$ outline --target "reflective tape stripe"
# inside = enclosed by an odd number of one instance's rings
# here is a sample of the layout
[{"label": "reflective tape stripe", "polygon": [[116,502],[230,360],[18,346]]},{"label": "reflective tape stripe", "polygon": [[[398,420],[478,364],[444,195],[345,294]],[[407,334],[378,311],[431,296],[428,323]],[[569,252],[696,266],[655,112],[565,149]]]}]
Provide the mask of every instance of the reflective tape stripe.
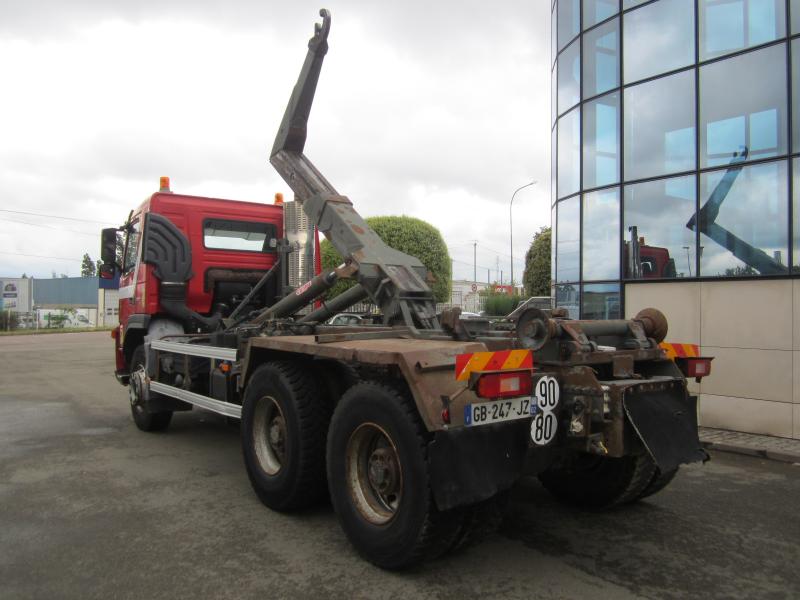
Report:
[{"label": "reflective tape stripe", "polygon": [[507,350],[503,351],[470,353],[457,355],[455,372],[457,380],[461,381],[468,380],[471,372],[529,369],[533,367],[532,351],[528,350]]},{"label": "reflective tape stripe", "polygon": [[700,349],[698,345],[694,344],[686,344],[662,342],[659,346],[666,352],[667,358],[674,359],[677,357],[700,357]]}]

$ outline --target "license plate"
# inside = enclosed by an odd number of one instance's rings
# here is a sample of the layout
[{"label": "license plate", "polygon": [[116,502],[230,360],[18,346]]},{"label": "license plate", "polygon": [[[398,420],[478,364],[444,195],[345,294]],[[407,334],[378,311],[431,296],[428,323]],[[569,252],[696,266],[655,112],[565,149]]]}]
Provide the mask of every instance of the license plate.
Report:
[{"label": "license plate", "polygon": [[525,418],[531,416],[531,397],[524,397],[505,400],[500,400],[482,403],[468,404],[464,409],[465,425],[470,426],[482,425]]}]

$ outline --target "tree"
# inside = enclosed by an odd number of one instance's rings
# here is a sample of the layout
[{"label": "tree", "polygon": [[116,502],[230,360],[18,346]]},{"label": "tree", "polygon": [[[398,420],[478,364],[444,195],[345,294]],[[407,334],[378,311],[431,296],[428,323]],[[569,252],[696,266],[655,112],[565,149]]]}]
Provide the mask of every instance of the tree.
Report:
[{"label": "tree", "polygon": [[542,227],[534,236],[533,240],[526,254],[525,261],[526,265],[523,277],[523,282],[526,295],[531,296],[547,296],[551,294],[550,288],[551,280],[551,227]]},{"label": "tree", "polygon": [[[439,230],[429,223],[412,217],[402,216],[367,217],[366,222],[386,244],[395,249],[418,258],[428,270],[433,279],[427,282],[432,289],[437,302],[446,302],[450,300],[452,275],[449,253]],[[321,244],[322,269],[332,269],[342,264],[343,259],[329,241],[323,240]],[[351,280],[337,283],[328,293],[329,298],[336,296],[354,284]]]},{"label": "tree", "polygon": [[81,277],[94,277],[96,274],[96,266],[87,252],[83,256],[81,268]]}]

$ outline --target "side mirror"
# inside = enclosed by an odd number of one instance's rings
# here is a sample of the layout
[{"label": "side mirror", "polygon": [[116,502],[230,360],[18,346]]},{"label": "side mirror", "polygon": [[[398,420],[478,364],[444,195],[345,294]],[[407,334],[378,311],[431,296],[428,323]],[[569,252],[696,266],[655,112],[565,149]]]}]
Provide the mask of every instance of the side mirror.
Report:
[{"label": "side mirror", "polygon": [[100,268],[100,277],[104,279],[113,279],[116,269],[120,266],[116,264],[117,228],[107,228],[102,230],[101,239],[101,260],[102,264]]}]

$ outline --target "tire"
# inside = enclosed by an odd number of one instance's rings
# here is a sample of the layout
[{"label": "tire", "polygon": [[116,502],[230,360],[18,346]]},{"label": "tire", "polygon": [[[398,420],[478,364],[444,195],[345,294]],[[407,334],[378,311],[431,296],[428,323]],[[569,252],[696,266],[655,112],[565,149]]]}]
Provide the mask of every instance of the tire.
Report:
[{"label": "tire", "polygon": [[241,422],[241,439],[244,461],[251,484],[261,502],[272,509],[280,511],[292,511],[307,507],[319,501],[326,494],[325,457],[325,444],[330,415],[329,404],[318,385],[312,369],[297,361],[276,361],[259,366],[252,375],[245,390]]},{"label": "tire", "polygon": [[338,404],[331,421],[327,449],[327,472],[332,503],[340,524],[351,543],[365,559],[382,568],[395,570],[409,567],[424,560],[435,558],[449,550],[458,536],[463,520],[463,512],[457,509],[443,512],[437,510],[431,493],[427,457],[427,434],[418,416],[416,407],[407,394],[385,384],[373,382],[361,382],[349,389]]},{"label": "tire", "polygon": [[132,416],[137,428],[146,432],[158,432],[167,429],[172,419],[172,411],[150,412],[145,405],[140,399],[140,395],[137,388],[138,384],[134,379],[134,374],[141,369],[145,369],[145,351],[143,345],[139,345],[135,349],[131,356],[129,388],[129,394]]},{"label": "tire", "polygon": [[651,496],[661,491],[670,484],[680,469],[676,468],[670,471],[664,472],[657,468],[656,471],[648,485],[638,498],[641,499]]},{"label": "tire", "polygon": [[547,470],[539,475],[540,481],[558,500],[568,504],[591,508],[606,508],[635,501],[640,498],[652,481],[657,469],[655,464],[648,454],[617,458],[582,455],[569,466]]}]

